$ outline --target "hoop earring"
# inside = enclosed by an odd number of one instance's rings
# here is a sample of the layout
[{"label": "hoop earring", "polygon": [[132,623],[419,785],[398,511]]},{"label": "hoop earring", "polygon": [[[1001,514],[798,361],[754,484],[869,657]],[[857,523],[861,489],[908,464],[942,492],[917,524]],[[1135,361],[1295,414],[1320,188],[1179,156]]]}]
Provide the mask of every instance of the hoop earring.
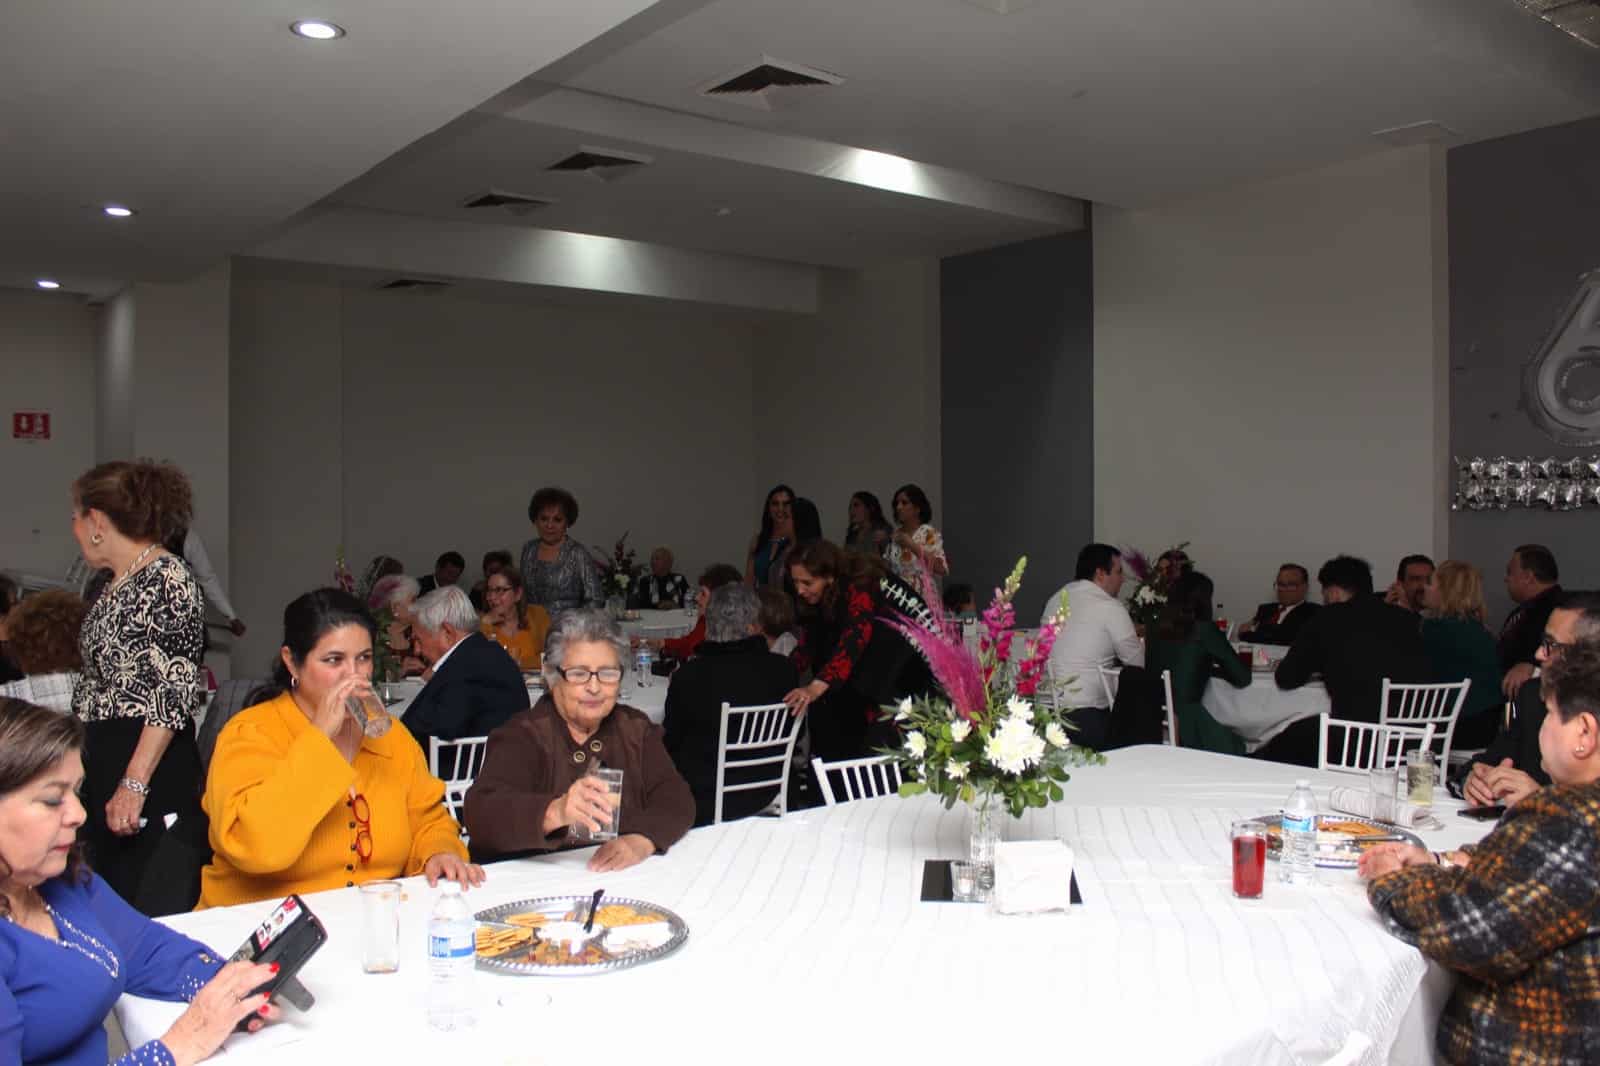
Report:
[{"label": "hoop earring", "polygon": [[90,543],[97,546],[103,542],[103,535],[99,533],[95,533],[90,536]]},{"label": "hoop earring", "polygon": [[291,681],[290,686],[292,690],[298,687],[298,677],[294,675],[291,675]]}]

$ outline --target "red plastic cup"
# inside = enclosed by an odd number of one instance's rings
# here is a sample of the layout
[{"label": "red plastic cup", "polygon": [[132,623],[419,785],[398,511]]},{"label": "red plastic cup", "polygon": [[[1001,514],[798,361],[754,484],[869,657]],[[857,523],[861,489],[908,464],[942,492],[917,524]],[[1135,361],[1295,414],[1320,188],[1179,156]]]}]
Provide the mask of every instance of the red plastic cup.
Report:
[{"label": "red plastic cup", "polygon": [[1259,821],[1243,821],[1234,824],[1230,833],[1232,852],[1232,881],[1233,893],[1236,898],[1249,900],[1260,899],[1263,894],[1265,862],[1267,849],[1267,827]]}]

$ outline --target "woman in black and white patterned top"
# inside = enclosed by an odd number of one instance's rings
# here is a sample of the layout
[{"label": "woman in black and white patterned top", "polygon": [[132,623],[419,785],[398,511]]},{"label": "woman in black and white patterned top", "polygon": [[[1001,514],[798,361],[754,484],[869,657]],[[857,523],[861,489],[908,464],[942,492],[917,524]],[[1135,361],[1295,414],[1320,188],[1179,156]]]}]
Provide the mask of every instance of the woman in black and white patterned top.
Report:
[{"label": "woman in black and white patterned top", "polygon": [[201,776],[193,719],[199,705],[203,634],[203,600],[198,585],[182,559],[167,552],[160,543],[192,520],[189,480],[175,466],[143,462],[110,462],[91,469],[74,483],[73,533],[89,565],[109,568],[115,576],[85,617],[80,637],[83,668],[73,692],[73,711],[87,724],[84,795],[88,816],[84,837],[96,869],[120,896],[142,909],[141,896],[162,886],[142,885],[144,869],[170,814],[189,819],[198,815]]}]

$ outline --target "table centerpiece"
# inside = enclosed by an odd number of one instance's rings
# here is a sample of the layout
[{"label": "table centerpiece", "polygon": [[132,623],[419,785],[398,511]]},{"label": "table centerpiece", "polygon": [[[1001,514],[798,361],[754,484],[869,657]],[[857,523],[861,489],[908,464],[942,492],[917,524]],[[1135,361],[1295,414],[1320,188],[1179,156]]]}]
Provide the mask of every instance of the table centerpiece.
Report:
[{"label": "table centerpiece", "polygon": [[945,615],[931,575],[924,575],[926,606],[933,620],[898,619],[896,627],[926,660],[941,691],[888,706],[903,732],[903,745],[881,752],[902,770],[901,797],[932,793],[950,810],[959,800],[970,808],[970,860],[990,872],[1004,816],[1019,817],[1029,808],[1041,808],[1064,799],[1069,766],[1104,763],[1104,756],[1070,741],[1069,732],[1074,728],[1067,715],[1036,700],[1056,637],[1070,610],[1065,593],[1055,611],[1035,636],[1020,642],[1021,654],[1014,654],[1015,610],[1013,604],[1027,562],[1020,559],[981,617],[976,651],[963,640],[960,624]]}]

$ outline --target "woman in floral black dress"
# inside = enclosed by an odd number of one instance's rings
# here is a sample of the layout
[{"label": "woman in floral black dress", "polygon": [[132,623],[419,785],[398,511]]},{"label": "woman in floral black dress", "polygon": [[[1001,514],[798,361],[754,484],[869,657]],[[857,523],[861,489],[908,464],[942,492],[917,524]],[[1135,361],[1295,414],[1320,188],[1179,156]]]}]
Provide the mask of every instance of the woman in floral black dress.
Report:
[{"label": "woman in floral black dress", "polygon": [[86,617],[79,638],[84,667],[73,690],[73,710],[86,724],[84,801],[89,817],[83,833],[95,868],[120,897],[149,912],[158,896],[171,901],[173,886],[145,883],[144,872],[174,814],[177,820],[198,818],[201,776],[193,719],[199,706],[203,631],[203,596],[184,561],[164,550],[161,542],[192,521],[192,497],[187,477],[173,465],[142,462],[110,462],[91,469],[74,483],[72,530],[89,565],[111,569],[113,577]]}]

